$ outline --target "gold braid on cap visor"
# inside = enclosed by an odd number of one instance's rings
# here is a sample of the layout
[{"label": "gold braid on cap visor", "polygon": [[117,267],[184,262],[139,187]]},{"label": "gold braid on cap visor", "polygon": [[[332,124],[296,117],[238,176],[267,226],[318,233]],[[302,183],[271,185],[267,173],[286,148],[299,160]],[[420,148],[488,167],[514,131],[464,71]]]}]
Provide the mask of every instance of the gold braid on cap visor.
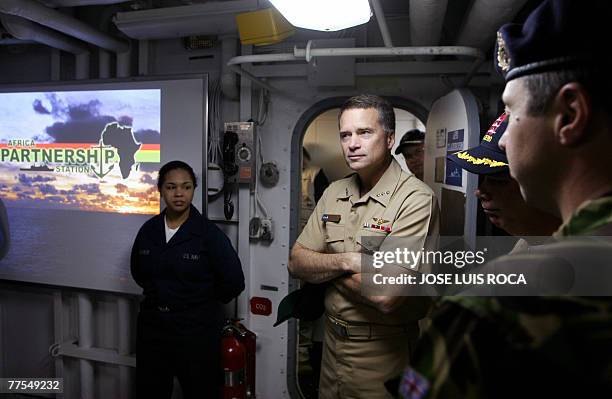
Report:
[{"label": "gold braid on cap visor", "polygon": [[477,158],[464,151],[456,153],[458,158],[466,161],[475,165],[481,165],[483,164],[493,168],[496,167],[508,166],[508,164],[504,162],[492,160],[488,158]]}]

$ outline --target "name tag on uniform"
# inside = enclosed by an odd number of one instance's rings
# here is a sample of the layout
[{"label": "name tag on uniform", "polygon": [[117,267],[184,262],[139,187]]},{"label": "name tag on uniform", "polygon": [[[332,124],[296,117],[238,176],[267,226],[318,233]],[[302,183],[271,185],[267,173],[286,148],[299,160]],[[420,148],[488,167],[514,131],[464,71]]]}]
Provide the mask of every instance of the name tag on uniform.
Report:
[{"label": "name tag on uniform", "polygon": [[326,223],[327,222],[331,222],[336,223],[340,222],[341,218],[341,215],[337,214],[323,214],[321,218],[322,222]]},{"label": "name tag on uniform", "polygon": [[200,259],[200,255],[198,254],[194,254],[184,253],[182,256],[183,259],[186,260],[192,260],[196,261]]}]

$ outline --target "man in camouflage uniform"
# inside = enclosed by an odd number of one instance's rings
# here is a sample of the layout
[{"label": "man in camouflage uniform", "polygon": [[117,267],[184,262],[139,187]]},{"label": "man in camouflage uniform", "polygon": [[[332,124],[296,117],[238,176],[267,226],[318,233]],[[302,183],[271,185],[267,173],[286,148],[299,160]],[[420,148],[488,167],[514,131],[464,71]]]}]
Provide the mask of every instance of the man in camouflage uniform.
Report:
[{"label": "man in camouflage uniform", "polygon": [[[492,263],[497,265],[536,266],[543,259],[556,260],[563,250],[570,248],[577,259],[588,257],[588,246],[570,241],[571,236],[612,236],[612,113],[609,71],[612,65],[607,34],[599,30],[612,20],[612,13],[607,2],[580,3],[573,0],[546,0],[521,24],[504,25],[498,32],[494,61],[507,82],[503,96],[511,120],[499,146],[506,150],[512,176],[517,180],[528,203],[559,214],[564,222],[554,236],[560,242],[541,246],[536,252],[503,257]],[[443,297],[433,317],[432,326],[418,346],[411,365],[403,374],[399,387],[399,396],[406,398],[505,398],[612,397],[612,297],[593,292],[581,297]],[[590,261],[571,265],[577,274],[594,266],[603,272],[612,256],[600,256]],[[601,279],[609,278],[610,273],[601,273]]]}]

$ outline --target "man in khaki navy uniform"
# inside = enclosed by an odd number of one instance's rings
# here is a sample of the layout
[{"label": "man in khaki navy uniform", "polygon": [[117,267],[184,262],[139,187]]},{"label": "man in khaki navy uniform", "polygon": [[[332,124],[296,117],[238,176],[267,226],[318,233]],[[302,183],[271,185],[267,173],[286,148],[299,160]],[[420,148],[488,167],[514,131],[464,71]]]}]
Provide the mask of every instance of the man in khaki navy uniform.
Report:
[{"label": "man in khaki navy uniform", "polygon": [[[428,298],[385,295],[361,296],[361,253],[379,249],[370,247],[365,238],[375,236],[381,239],[380,249],[385,248],[388,238],[404,237],[418,250],[428,246],[426,238],[438,235],[438,214],[437,201],[431,190],[412,174],[404,172],[391,155],[394,139],[395,118],[392,106],[379,96],[361,95],[348,99],[341,109],[339,118],[340,140],[346,162],[356,173],[344,179],[332,183],[318,203],[305,228],[292,249],[288,270],[293,276],[312,283],[332,282],[325,294],[326,328],[319,393],[321,398],[389,398],[383,383],[402,370],[408,360],[410,345],[418,336],[418,322],[427,312],[430,302]],[[396,266],[388,265],[398,275],[406,270]]]}]

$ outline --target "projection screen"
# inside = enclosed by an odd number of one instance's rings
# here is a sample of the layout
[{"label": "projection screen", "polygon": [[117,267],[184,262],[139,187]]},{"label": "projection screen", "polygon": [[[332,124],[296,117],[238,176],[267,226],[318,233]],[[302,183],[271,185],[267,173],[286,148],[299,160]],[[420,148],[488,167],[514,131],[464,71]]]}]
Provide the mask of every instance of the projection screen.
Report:
[{"label": "projection screen", "polygon": [[[10,248],[4,259],[0,260],[0,279],[127,293],[140,293],[141,289],[133,282],[129,270],[129,259],[132,243],[141,225],[160,210],[160,200],[156,185],[158,168],[164,163],[176,159],[185,161],[193,167],[199,180],[203,177],[207,121],[207,76],[192,76],[160,80],[137,80],[96,83],[44,85],[23,87],[0,87],[0,195],[8,214],[10,233]],[[194,205],[203,211],[202,181],[196,190]]]}]

